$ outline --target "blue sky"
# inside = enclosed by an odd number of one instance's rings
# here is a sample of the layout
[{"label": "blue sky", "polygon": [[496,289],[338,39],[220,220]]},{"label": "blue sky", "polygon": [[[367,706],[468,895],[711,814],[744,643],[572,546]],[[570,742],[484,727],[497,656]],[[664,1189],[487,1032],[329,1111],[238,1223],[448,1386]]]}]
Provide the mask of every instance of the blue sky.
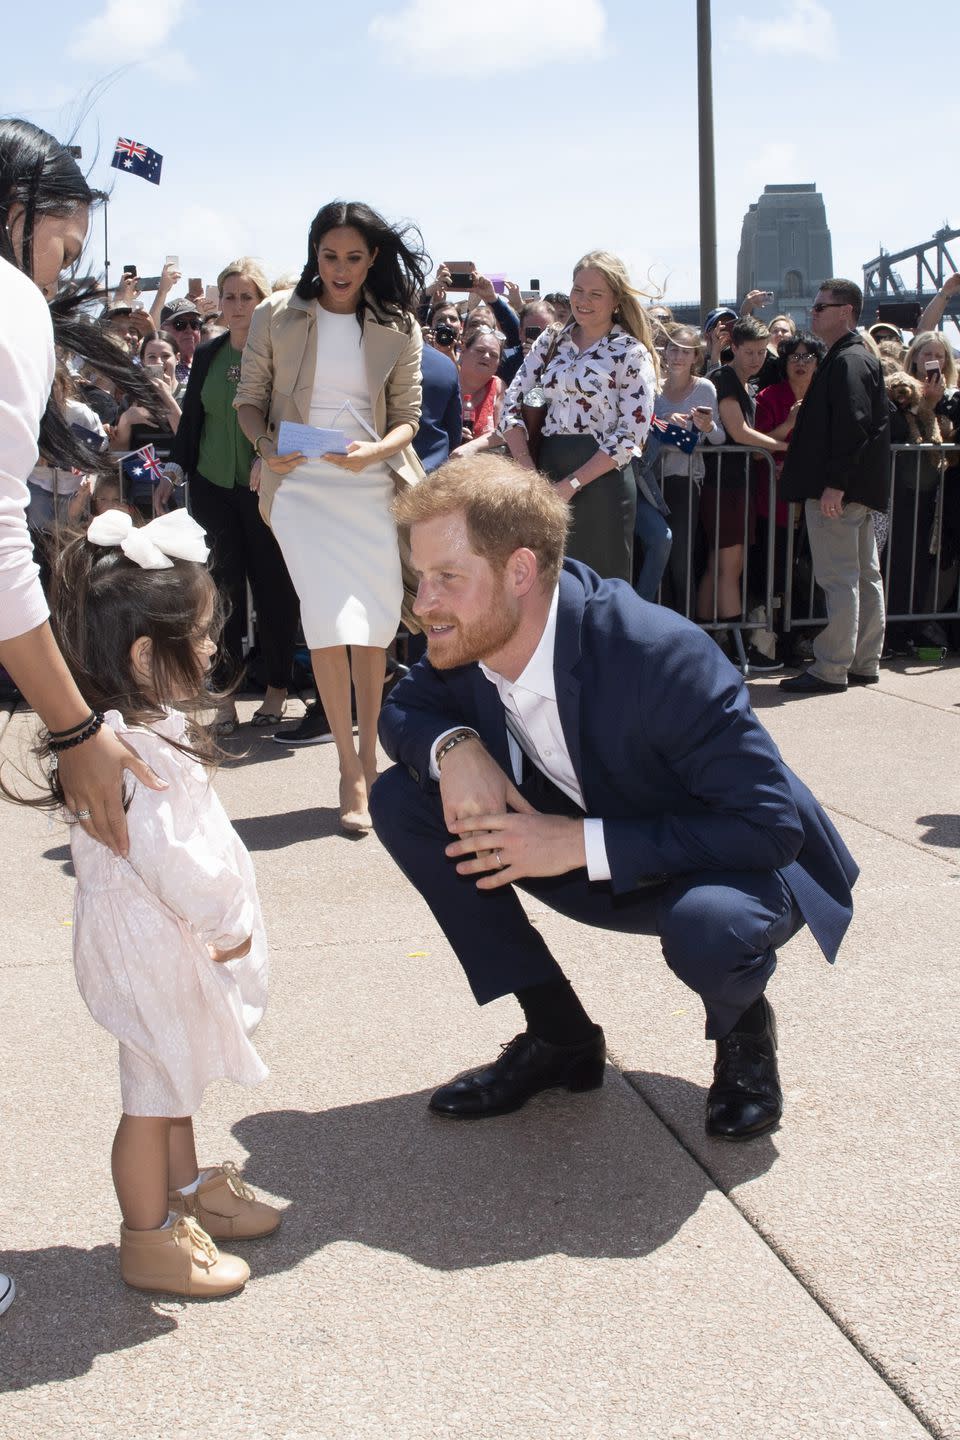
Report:
[{"label": "blue sky", "polygon": [[[435,261],[467,259],[526,285],[536,275],[546,288],[568,288],[570,267],[585,250],[602,247],[623,255],[638,283],[649,274],[671,300],[699,293],[695,0],[417,0],[356,0],[350,5],[212,0],[91,0],[80,6],[47,0],[41,37],[25,5],[6,13],[6,113],[26,116],[66,140],[74,129],[93,182],[110,190],[111,279],[131,260],[144,275],[158,272],[167,253],[179,254],[184,272],[210,281],[238,253],[261,255],[271,276],[302,267],[310,217],[334,196],[365,199],[392,219],[416,220]],[[732,295],[742,215],[766,183],[815,182],[825,198],[836,271],[860,279],[862,264],[884,246],[892,252],[929,237],[946,220],[960,225],[955,180],[960,109],[938,57],[938,40],[952,56],[956,35],[956,4],[928,0],[906,25],[902,5],[885,0],[713,0],[720,291]],[[148,144],[166,157],[160,187],[107,168],[118,135]],[[90,267],[102,269],[104,227],[98,217],[88,244]]]}]

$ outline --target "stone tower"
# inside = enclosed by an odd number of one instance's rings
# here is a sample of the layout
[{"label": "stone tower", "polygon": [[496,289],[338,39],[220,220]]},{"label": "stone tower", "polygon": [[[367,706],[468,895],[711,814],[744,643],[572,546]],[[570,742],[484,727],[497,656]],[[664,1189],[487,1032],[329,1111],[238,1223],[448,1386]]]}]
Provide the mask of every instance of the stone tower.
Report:
[{"label": "stone tower", "polygon": [[740,301],[751,288],[773,291],[775,299],[773,305],[763,308],[762,314],[768,318],[779,312],[791,314],[800,325],[808,326],[810,306],[822,280],[832,276],[832,248],[823,199],[813,183],[766,185],[758,202],[751,204],[743,220],[737,271],[737,294]]}]

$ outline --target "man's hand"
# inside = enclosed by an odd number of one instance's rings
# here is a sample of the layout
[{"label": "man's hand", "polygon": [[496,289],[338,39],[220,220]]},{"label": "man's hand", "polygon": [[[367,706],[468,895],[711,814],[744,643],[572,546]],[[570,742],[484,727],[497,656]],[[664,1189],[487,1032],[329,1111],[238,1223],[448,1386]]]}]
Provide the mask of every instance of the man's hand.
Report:
[{"label": "man's hand", "polygon": [[536,815],[536,810],[523,797],[509,778],[478,740],[465,741],[450,750],[441,762],[440,789],[445,825],[452,833],[465,834],[464,829],[457,829],[461,822],[473,816],[487,814],[501,814],[509,809],[527,815]]},{"label": "man's hand", "polygon": [[583,819],[535,813],[500,813],[477,816],[459,822],[450,828],[464,837],[447,846],[446,855],[451,858],[470,856],[474,858],[461,859],[456,868],[460,875],[479,875],[477,889],[492,890],[526,877],[541,877],[565,874],[586,865]]},{"label": "man's hand", "polygon": [[842,512],[845,491],[831,487],[826,487],[821,494],[820,503],[821,514],[826,518],[838,518]]}]

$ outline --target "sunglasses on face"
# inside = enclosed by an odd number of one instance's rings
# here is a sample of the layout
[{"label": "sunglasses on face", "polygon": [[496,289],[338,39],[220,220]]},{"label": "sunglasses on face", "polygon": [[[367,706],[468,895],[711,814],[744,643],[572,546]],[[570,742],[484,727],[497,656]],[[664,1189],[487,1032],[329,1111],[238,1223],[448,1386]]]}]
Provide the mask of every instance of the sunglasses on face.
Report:
[{"label": "sunglasses on face", "polygon": [[180,332],[190,329],[201,330],[201,321],[195,317],[182,317],[171,321],[168,327]]},{"label": "sunglasses on face", "polygon": [[816,362],[816,356],[809,353],[794,353],[787,357],[789,362],[796,363],[803,365],[812,364]]},{"label": "sunglasses on face", "polygon": [[830,308],[843,308],[850,302],[815,302],[811,308],[813,313],[819,314]]}]

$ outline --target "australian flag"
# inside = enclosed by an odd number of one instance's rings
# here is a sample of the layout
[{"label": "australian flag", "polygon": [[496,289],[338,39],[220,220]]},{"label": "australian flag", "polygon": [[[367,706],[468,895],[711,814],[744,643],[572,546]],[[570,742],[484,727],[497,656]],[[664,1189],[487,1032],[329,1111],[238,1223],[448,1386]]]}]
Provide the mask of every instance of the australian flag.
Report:
[{"label": "australian flag", "polygon": [[163,476],[163,470],[156,456],[154,446],[151,444],[122,458],[122,467],[125,477],[136,486],[156,484]]},{"label": "australian flag", "polygon": [[135,141],[120,137],[117,142],[115,152],[111,162],[112,167],[138,176],[158,185],[160,181],[161,170],[163,157],[157,152]]}]

